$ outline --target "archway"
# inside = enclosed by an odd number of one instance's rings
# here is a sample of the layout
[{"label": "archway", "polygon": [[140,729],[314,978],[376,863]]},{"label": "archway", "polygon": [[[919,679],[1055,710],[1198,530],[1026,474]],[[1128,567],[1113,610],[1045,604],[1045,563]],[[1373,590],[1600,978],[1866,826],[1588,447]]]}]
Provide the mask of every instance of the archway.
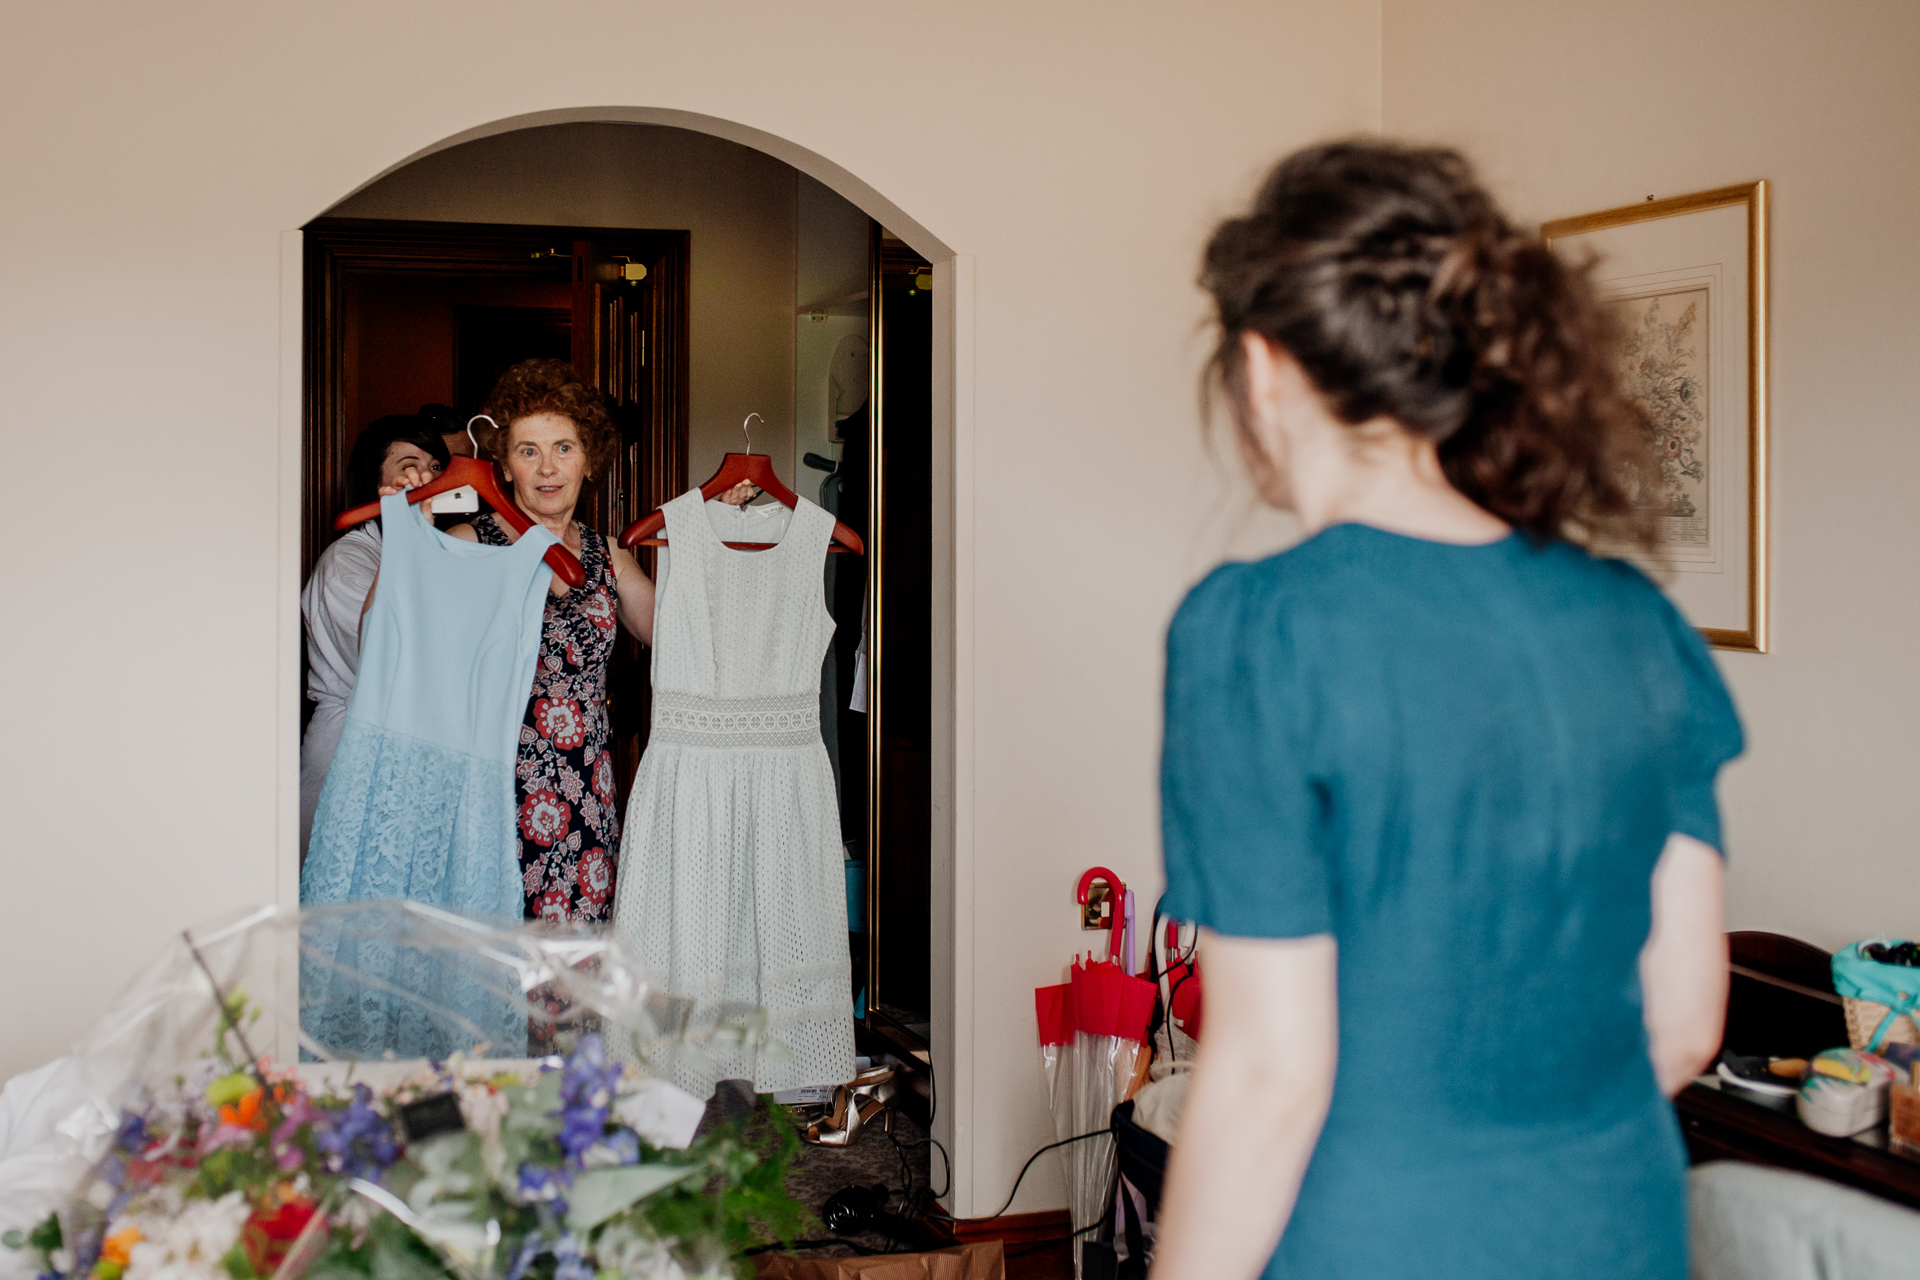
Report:
[{"label": "archway", "polygon": [[935,266],[952,260],[956,253],[903,208],[841,165],[805,147],[774,134],[741,123],[699,113],[660,107],[622,106],[560,108],[502,118],[450,136],[405,157],[344,195],[343,202],[393,173],[438,152],[483,138],[547,125],[571,123],[622,123],[661,125],[722,138],[773,157],[824,184],[896,234]]},{"label": "archway", "polygon": [[[971,941],[958,937],[952,924],[961,912],[955,893],[966,863],[955,837],[965,818],[955,811],[956,780],[966,769],[970,726],[959,718],[960,670],[971,654],[962,627],[966,509],[955,497],[971,487],[962,471],[962,414],[969,377],[962,374],[961,361],[972,353],[962,339],[969,326],[971,276],[966,263],[918,221],[842,167],[805,148],[751,127],[694,113],[655,108],[566,108],[500,120],[448,137],[386,168],[349,193],[349,200],[425,160],[469,143],[566,124],[650,125],[690,131],[752,149],[824,185],[894,233],[933,266],[930,520],[932,543],[928,591],[932,628],[930,854],[931,1063],[943,1086],[954,1080],[952,1047],[967,1000],[959,985],[971,967],[955,953]],[[283,310],[292,333],[300,333],[300,236],[292,233],[286,250],[288,294]],[[298,900],[298,852],[283,838],[281,900],[290,905]],[[282,496],[300,492],[298,415],[289,440],[283,433],[283,457],[294,463]],[[950,1143],[954,1128],[951,1113],[936,1116],[939,1134]],[[282,586],[288,600],[297,598],[300,586],[297,569]],[[298,380],[282,402],[298,403],[304,391]],[[290,830],[289,797],[282,797],[283,833]],[[289,717],[293,751],[297,754],[298,716]],[[957,1088],[942,1087],[951,1107],[959,1101]],[[300,655],[282,648],[297,673]]]}]

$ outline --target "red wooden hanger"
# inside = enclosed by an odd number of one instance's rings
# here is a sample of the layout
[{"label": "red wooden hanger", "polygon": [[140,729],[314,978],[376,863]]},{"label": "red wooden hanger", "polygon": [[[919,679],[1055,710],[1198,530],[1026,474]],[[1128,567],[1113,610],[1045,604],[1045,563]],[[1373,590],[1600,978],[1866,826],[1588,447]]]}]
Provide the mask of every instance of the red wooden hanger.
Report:
[{"label": "red wooden hanger", "polygon": [[[747,439],[747,453],[726,453],[719,469],[699,489],[704,501],[719,497],[743,481],[752,484],[792,511],[801,499],[780,481],[768,456],[751,453],[750,432]],[[627,527],[618,541],[623,548],[668,545],[665,538],[657,536],[665,523],[664,511],[657,510]],[[864,554],[864,545],[860,536],[843,523],[836,521],[829,551]],[[725,542],[727,547],[743,550],[768,550],[779,544],[755,542]],[[749,414],[747,422],[760,415]]]},{"label": "red wooden hanger", "polygon": [[[406,491],[408,504],[416,504],[429,497],[470,485],[493,509],[497,516],[515,529],[517,534],[525,534],[534,524],[504,492],[498,483],[495,465],[472,457],[454,456],[438,477],[426,484]],[[585,585],[586,576],[579,558],[560,544],[548,548],[543,558],[556,575],[571,588]],[[380,515],[380,503],[376,501],[344,512],[335,521],[335,529],[348,529]],[[471,419],[468,428],[471,437]]]}]

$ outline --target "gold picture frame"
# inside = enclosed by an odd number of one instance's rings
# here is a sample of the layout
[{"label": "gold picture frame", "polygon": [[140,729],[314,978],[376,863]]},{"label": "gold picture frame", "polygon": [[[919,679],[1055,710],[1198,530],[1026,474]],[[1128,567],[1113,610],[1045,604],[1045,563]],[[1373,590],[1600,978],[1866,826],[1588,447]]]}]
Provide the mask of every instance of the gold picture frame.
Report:
[{"label": "gold picture frame", "polygon": [[[1712,647],[1762,654],[1768,651],[1769,184],[1761,180],[1543,223],[1540,236],[1553,249],[1589,251],[1599,256],[1594,280],[1603,301],[1620,312],[1627,330],[1621,372],[1654,416],[1664,487],[1651,499],[1661,503],[1662,553],[1647,561],[1668,579],[1668,592]],[[1735,393],[1744,372],[1744,394]]]}]

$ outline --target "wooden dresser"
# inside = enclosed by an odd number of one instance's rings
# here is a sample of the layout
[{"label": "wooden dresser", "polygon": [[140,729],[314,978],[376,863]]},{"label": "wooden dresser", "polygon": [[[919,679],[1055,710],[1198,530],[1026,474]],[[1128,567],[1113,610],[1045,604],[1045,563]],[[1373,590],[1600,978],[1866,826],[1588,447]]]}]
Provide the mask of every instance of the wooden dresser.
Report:
[{"label": "wooden dresser", "polygon": [[[1851,1186],[1910,1207],[1920,1208],[1920,1164],[1856,1140],[1827,1138],[1803,1126],[1794,1114],[1776,1111],[1705,1085],[1692,1084],[1675,1097],[1675,1105],[1692,1161],[1735,1159],[1808,1173]],[[1801,941],[1770,933],[1740,932],[1729,935],[1732,970],[1724,1048],[1742,1054],[1802,1057],[1849,1043],[1841,1002],[1831,985],[1830,954]]]}]

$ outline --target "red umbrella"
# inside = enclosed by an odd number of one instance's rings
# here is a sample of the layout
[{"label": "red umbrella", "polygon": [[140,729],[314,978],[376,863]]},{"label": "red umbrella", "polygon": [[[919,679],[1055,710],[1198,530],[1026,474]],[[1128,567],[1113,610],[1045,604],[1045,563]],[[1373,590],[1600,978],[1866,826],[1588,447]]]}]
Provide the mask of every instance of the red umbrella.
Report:
[{"label": "red umbrella", "polygon": [[[1112,1111],[1133,1081],[1148,1029],[1157,988],[1153,982],[1125,973],[1120,963],[1076,958],[1067,983],[1035,989],[1041,1051],[1057,1139],[1098,1131],[1102,1136],[1061,1148],[1066,1168],[1072,1224],[1076,1232],[1100,1221],[1115,1171],[1115,1152],[1108,1131]],[[1108,874],[1116,895],[1123,898],[1124,888]],[[1074,1250],[1076,1277],[1080,1274],[1081,1254]]]}]

